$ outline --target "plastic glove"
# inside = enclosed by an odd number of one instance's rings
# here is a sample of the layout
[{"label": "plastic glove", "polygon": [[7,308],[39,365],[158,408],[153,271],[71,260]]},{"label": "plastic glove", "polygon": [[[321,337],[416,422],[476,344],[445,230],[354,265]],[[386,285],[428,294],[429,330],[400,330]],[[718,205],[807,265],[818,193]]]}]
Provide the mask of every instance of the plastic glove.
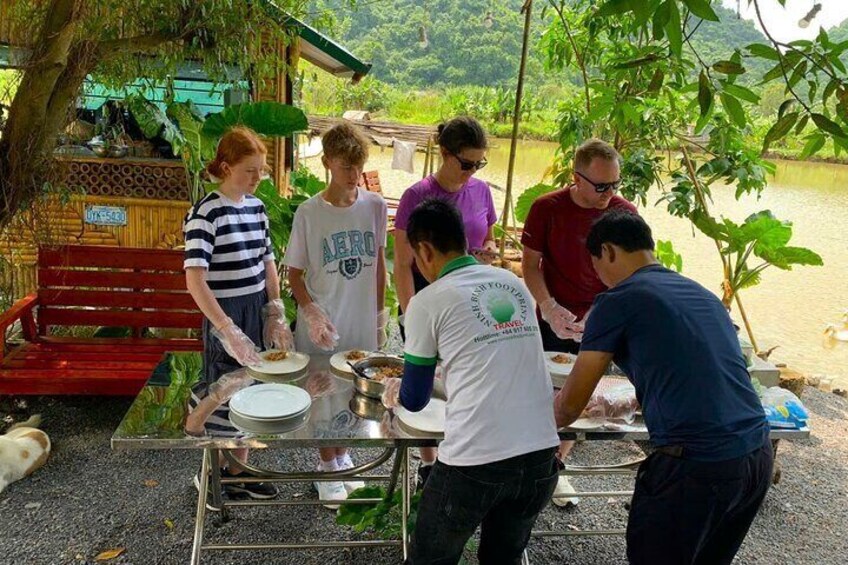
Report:
[{"label": "plastic glove", "polygon": [[579,344],[581,342],[585,329],[585,325],[590,313],[591,313],[591,307],[583,317],[577,322],[571,324],[571,330],[566,333],[571,335],[563,339],[571,339]]},{"label": "plastic glove", "polygon": [[222,328],[213,328],[210,333],[215,337],[220,340],[226,352],[230,356],[243,366],[256,365],[261,363],[261,359],[258,354],[258,349],[251,339],[243,333],[241,329],[228,319],[228,321]]},{"label": "plastic glove", "polygon": [[388,409],[393,409],[400,405],[399,395],[400,393],[402,379],[393,377],[383,380],[383,387],[384,389],[381,398],[382,404]]},{"label": "plastic glove", "polygon": [[230,400],[236,393],[257,382],[249,374],[247,369],[240,369],[221,376],[218,380],[210,385],[208,394],[208,398],[220,405]]},{"label": "plastic glove", "polygon": [[317,371],[310,374],[303,388],[308,392],[313,400],[334,393],[336,389],[335,380],[327,371]]},{"label": "plastic glove", "polygon": [[266,348],[272,348],[283,351],[294,351],[294,339],[286,318],[284,302],[280,299],[276,299],[265,305],[262,310],[262,314],[264,322],[263,327],[263,340]]},{"label": "plastic glove", "polygon": [[547,322],[556,335],[561,339],[573,339],[575,333],[581,333],[575,331],[574,323],[577,318],[574,314],[557,303],[555,299],[552,297],[539,304],[540,310],[543,320]]},{"label": "plastic glove", "polygon": [[389,317],[389,308],[384,308],[378,313],[377,320],[377,348],[382,349],[388,340],[387,330],[386,329]]},{"label": "plastic glove", "polygon": [[184,428],[189,435],[196,436],[202,436],[206,434],[205,423],[218,407],[227,402],[239,391],[253,384],[255,380],[249,375],[246,369],[240,369],[221,376],[217,381],[209,386],[207,393],[187,416]]},{"label": "plastic glove", "polygon": [[313,344],[326,351],[332,351],[337,347],[339,339],[336,329],[323,309],[317,303],[313,302],[302,308],[305,320],[308,327],[308,335]]}]

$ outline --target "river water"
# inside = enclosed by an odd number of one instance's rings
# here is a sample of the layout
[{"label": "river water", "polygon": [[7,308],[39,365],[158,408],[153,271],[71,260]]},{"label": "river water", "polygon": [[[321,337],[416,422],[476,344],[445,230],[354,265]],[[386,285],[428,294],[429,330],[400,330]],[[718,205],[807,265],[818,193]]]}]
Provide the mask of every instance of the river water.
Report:
[{"label": "river water", "polygon": [[[798,267],[791,271],[782,271],[772,267],[764,272],[760,285],[743,291],[741,295],[760,349],[779,346],[770,358],[806,373],[833,377],[835,385],[848,386],[848,342],[830,342],[824,338],[823,330],[828,323],[841,324],[843,314],[848,308],[848,224],[848,166],[816,163],[778,161],[776,173],[761,198],[745,197],[738,202],[733,199],[733,187],[715,186],[713,212],[729,218],[738,223],[755,211],[770,209],[778,218],[793,222],[793,245],[807,247],[819,253],[824,261],[824,267]],[[651,225],[655,239],[671,240],[675,248],[683,257],[683,273],[719,294],[722,275],[721,263],[713,242],[693,229],[686,220],[670,216],[662,205],[653,206],[660,194],[658,188],[640,212]],[[514,185],[516,194],[541,181],[553,158],[555,143],[527,141],[518,145]],[[379,170],[384,195],[399,198],[405,188],[420,178],[424,156],[418,153],[415,165],[416,175],[391,169],[392,149],[373,148],[366,170]],[[487,156],[489,165],[479,173],[480,178],[505,187],[509,147],[509,140],[498,139]],[[311,158],[306,161],[311,170],[325,178],[319,158]],[[499,210],[503,208],[504,194],[494,190],[494,199]],[[734,308],[733,317],[741,326],[741,319]]]}]

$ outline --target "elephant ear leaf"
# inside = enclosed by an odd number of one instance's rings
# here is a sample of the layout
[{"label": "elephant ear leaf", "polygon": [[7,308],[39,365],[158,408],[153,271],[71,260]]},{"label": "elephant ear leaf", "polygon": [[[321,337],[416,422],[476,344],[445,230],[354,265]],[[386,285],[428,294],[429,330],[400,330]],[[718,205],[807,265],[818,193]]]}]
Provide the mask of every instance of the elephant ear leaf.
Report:
[{"label": "elephant ear leaf", "polygon": [[302,110],[289,105],[273,102],[257,102],[231,106],[218,113],[208,116],[203,126],[203,133],[210,136],[221,137],[228,130],[234,126],[241,125],[251,128],[259,134],[267,136],[286,137],[308,128],[308,122],[306,116]]},{"label": "elephant ear leaf", "polygon": [[149,139],[159,136],[170,144],[175,154],[181,153],[185,140],[180,130],[156,104],[139,95],[132,95],[127,97],[125,101],[129,110],[145,137]]}]

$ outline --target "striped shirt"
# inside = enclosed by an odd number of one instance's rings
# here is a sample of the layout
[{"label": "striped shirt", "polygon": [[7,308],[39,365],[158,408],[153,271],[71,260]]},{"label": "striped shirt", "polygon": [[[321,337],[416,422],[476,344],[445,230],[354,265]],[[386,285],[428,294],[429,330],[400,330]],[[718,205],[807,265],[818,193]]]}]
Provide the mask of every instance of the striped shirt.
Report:
[{"label": "striped shirt", "polygon": [[184,267],[200,267],[208,269],[207,283],[216,298],[227,298],[249,295],[265,289],[265,262],[275,260],[271,244],[268,220],[263,203],[254,196],[246,195],[241,203],[236,203],[217,191],[213,191],[194,205],[187,215],[184,227],[185,241],[185,256]]}]

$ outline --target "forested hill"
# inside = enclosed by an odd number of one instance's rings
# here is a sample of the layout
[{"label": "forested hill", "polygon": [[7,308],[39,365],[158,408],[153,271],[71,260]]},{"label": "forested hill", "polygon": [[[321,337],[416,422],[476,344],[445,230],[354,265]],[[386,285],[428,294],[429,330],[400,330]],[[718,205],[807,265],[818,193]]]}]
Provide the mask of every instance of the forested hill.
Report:
[{"label": "forested hill", "polygon": [[[513,81],[518,68],[523,21],[520,11],[523,0],[359,0],[353,11],[345,0],[323,0],[314,2],[311,13],[320,13],[323,8],[329,8],[337,21],[338,39],[358,56],[373,63],[373,76],[388,83],[417,87],[440,85],[499,85]],[[721,19],[719,23],[703,22],[693,36],[693,42],[708,62],[729,56],[732,50],[762,39],[762,35],[750,21],[737,19],[734,11],[714,6]],[[551,78],[544,75],[541,49],[531,49],[531,60],[527,75],[533,82],[545,82]],[[539,18],[545,2],[537,2],[533,23],[534,41],[538,39],[547,24]]]}]

